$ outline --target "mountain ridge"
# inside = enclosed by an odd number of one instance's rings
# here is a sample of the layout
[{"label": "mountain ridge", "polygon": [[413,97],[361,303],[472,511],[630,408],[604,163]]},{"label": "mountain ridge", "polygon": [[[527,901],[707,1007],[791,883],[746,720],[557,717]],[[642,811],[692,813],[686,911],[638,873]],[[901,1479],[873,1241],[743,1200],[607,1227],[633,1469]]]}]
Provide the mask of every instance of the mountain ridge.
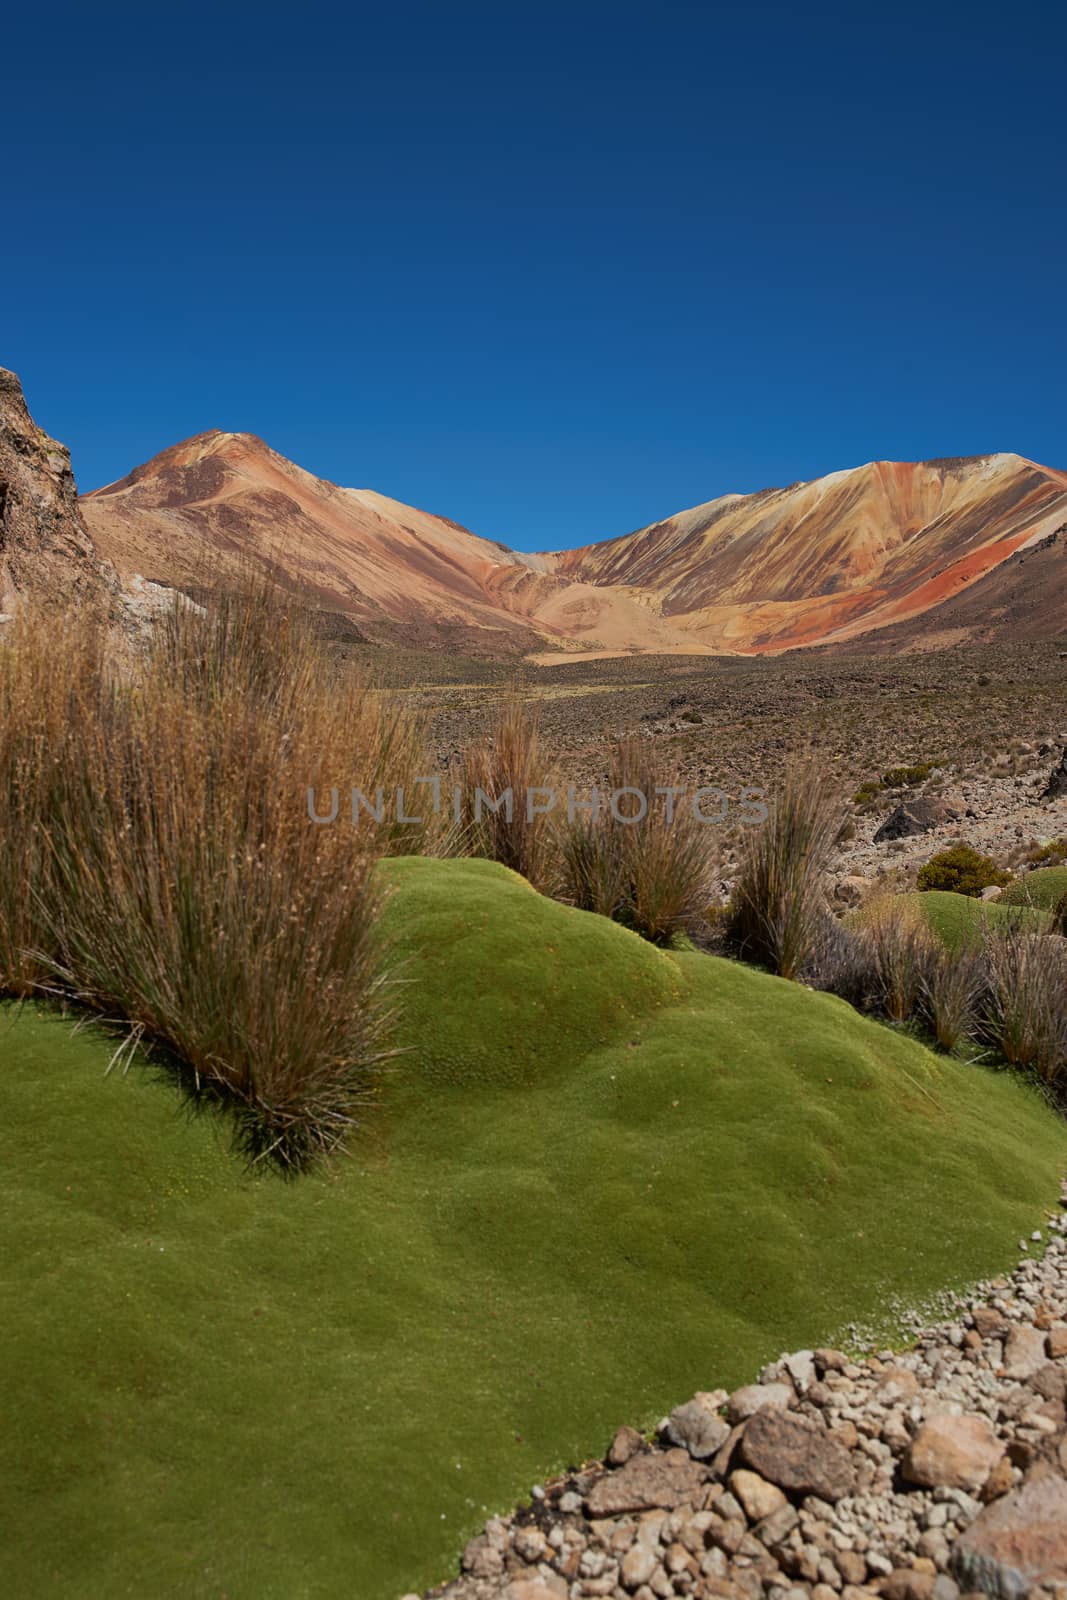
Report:
[{"label": "mountain ridge", "polygon": [[929,609],[987,573],[1029,541],[1043,537],[1067,512],[1067,475],[1007,452],[921,463],[873,462],[756,495],[709,501],[624,536],[560,554],[556,570],[602,584],[621,582],[655,585],[666,618],[683,618],[688,634],[714,647],[759,653],[848,638]]},{"label": "mountain ridge", "polygon": [[[481,536],[453,519],[410,506],[374,490],[336,485],[291,462],[254,434],[211,429],[169,447],[116,481],[82,497],[82,509],[97,546],[122,571],[169,583],[188,583],[210,558],[268,560],[289,586],[348,616],[371,636],[429,642],[468,635],[487,650],[545,656],[598,653],[774,654],[802,646],[841,645],[887,628],[900,649],[900,627],[919,624],[1067,521],[1067,474],[1009,451],[912,463],[878,460],[777,488],[721,495],[623,535],[570,549],[521,552]],[[1042,627],[1067,626],[1067,596],[1061,613],[1042,612]],[[965,628],[980,634],[982,619],[971,617]]]}]

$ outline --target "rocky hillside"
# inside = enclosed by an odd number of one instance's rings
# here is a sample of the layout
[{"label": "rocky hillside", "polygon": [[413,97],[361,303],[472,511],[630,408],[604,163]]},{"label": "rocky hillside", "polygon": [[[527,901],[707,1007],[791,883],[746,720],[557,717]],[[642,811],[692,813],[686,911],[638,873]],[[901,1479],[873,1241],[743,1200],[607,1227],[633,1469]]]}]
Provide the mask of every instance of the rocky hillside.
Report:
[{"label": "rocky hillside", "polygon": [[908,653],[918,649],[935,650],[963,643],[990,643],[1061,638],[1067,630],[1067,516],[1060,522],[1052,515],[1053,530],[1027,542],[981,578],[932,609],[885,628],[827,647],[832,650],[848,649],[849,653]]},{"label": "rocky hillside", "polygon": [[20,594],[33,588],[60,600],[108,587],[113,581],[99,560],[81,514],[67,448],[48,436],[31,418],[17,375],[0,367],[0,614],[9,615]]},{"label": "rocky hillside", "polygon": [[368,490],[343,488],[311,475],[251,435],[212,431],[170,448],[119,481],[84,497],[84,514],[99,548],[121,571],[169,584],[196,582],[226,560],[270,562],[286,583],[375,636],[498,654],[532,653],[550,661],[578,651],[610,653],[768,654],[811,645],[908,649],[951,627],[953,638],[998,637],[1033,626],[1046,635],[1067,626],[1067,592],[1044,581],[1045,558],[1037,559],[1022,583],[1018,563],[1048,546],[1067,521],[1067,475],[1008,454],[916,464],[880,462],[781,489],[722,497],[618,539],[565,552],[521,554],[461,526]]}]

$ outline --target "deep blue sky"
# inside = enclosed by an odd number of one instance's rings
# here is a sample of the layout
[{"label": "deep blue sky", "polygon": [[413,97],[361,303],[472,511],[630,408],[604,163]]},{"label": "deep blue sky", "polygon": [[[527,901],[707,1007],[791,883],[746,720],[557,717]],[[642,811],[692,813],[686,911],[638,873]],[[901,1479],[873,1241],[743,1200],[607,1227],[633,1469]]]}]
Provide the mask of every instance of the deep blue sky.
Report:
[{"label": "deep blue sky", "polygon": [[1067,120],[1063,105],[1064,9],[1038,5],[803,5],[457,4],[127,7],[104,4],[8,8],[2,32],[3,172],[0,218],[0,362],[20,371],[36,419],[69,444],[82,488],[106,483],[174,441],[210,427],[252,431],[323,477],[392,494],[524,548],[560,547],[620,533],[722,492],[785,483],[877,457],[910,459],[1008,449],[1067,466]]}]

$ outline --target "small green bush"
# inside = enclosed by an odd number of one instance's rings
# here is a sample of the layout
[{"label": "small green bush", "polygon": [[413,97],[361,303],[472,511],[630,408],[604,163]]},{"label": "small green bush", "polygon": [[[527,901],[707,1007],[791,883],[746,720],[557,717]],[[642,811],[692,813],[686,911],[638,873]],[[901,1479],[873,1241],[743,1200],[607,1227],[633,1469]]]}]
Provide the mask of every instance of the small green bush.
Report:
[{"label": "small green bush", "polygon": [[903,765],[892,768],[882,776],[882,785],[888,788],[907,787],[924,781],[934,769],[934,763],[923,762],[910,765]]},{"label": "small green bush", "polygon": [[918,875],[917,886],[920,891],[946,890],[977,898],[986,887],[1003,886],[1009,882],[1010,875],[999,868],[991,858],[982,855],[970,845],[958,844],[935,855],[922,867]]}]

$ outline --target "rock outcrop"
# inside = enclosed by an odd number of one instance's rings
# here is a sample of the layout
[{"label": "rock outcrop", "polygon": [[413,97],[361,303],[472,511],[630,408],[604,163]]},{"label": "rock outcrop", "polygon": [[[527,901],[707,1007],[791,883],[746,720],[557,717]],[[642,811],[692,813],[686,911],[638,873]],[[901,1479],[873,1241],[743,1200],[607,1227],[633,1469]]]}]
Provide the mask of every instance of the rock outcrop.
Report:
[{"label": "rock outcrop", "polygon": [[1052,801],[1063,797],[1067,792],[1067,748],[1065,748],[1057,765],[1051,772],[1047,785],[1039,797],[1040,802]]},{"label": "rock outcrop", "polygon": [[9,616],[21,594],[33,590],[60,600],[75,599],[115,587],[115,580],[99,560],[80,511],[68,450],[39,428],[29,413],[18,376],[0,367],[0,615]]},{"label": "rock outcrop", "polygon": [[874,844],[917,836],[930,831],[946,822],[958,820],[959,812],[940,797],[920,795],[900,803],[874,834]]}]

